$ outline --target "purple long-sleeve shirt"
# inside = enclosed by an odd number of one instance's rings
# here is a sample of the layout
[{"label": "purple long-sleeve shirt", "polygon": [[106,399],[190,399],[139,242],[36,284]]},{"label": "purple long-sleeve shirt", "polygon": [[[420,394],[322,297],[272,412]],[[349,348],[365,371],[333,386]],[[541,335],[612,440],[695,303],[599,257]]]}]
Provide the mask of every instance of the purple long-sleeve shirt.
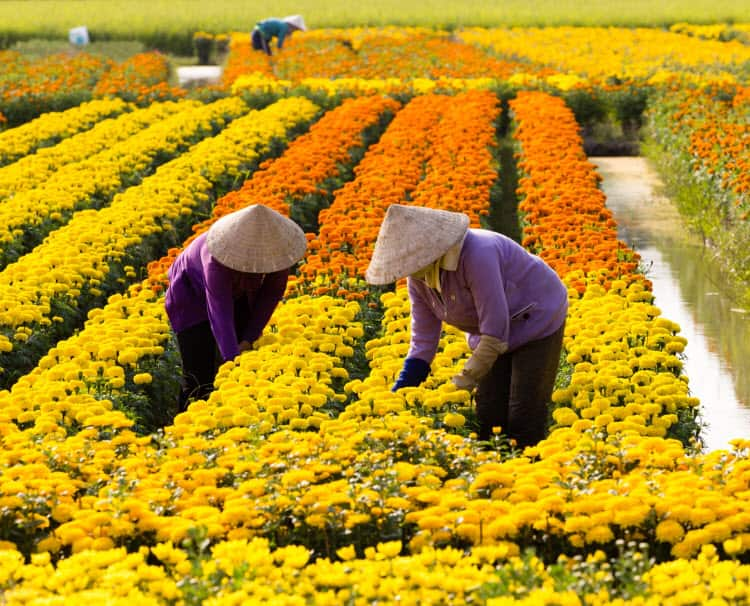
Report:
[{"label": "purple long-sleeve shirt", "polygon": [[440,270],[441,292],[432,289],[422,280],[411,278],[407,280],[411,306],[411,339],[408,357],[415,357],[431,363],[437,351],[443,321],[468,333],[469,347],[475,348],[483,334],[492,336],[509,345],[509,352],[529,342],[549,336],[562,326],[566,318],[568,302],[567,289],[554,271],[540,258],[530,253],[510,238],[495,232],[479,229],[469,229],[462,246],[456,271]]},{"label": "purple long-sleeve shirt", "polygon": [[[211,256],[206,245],[206,233],[197,237],[176,259],[168,271],[169,283],[165,298],[166,310],[174,332],[179,332],[208,320],[222,357],[226,362],[239,354],[239,341],[245,340],[250,343],[259,338],[285,291],[289,273],[288,269],[266,274],[240,272],[224,266]],[[248,322],[238,335],[235,327],[234,304],[240,297],[247,297]]]}]

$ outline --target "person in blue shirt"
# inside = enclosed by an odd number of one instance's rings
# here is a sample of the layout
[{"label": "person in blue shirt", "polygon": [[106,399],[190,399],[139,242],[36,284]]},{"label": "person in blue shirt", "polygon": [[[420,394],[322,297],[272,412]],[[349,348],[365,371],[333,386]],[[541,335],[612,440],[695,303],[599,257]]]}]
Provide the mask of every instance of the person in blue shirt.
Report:
[{"label": "person in blue shirt", "polygon": [[261,50],[270,56],[272,55],[271,46],[271,41],[275,36],[277,39],[277,48],[281,49],[286,38],[290,36],[295,31],[307,31],[307,28],[301,15],[291,15],[281,19],[275,18],[266,19],[257,23],[254,28],[251,35],[252,46],[256,50]]}]

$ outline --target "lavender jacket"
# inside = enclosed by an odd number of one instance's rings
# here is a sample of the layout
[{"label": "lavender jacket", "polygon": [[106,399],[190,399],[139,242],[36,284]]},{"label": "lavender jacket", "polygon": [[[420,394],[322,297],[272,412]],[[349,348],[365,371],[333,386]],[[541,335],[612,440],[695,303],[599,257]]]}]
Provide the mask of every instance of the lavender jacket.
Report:
[{"label": "lavender jacket", "polygon": [[[238,272],[223,265],[211,256],[206,245],[206,233],[197,237],[176,259],[168,271],[169,285],[165,299],[166,311],[174,331],[179,332],[205,321],[209,322],[221,355],[226,362],[239,354],[239,341],[244,340],[251,343],[259,338],[285,291],[289,273],[288,269],[266,274]],[[238,336],[235,326],[234,309],[235,302],[242,297],[246,297],[249,316],[247,324]]]},{"label": "lavender jacket", "polygon": [[562,326],[566,318],[568,302],[567,289],[554,271],[543,260],[527,251],[513,240],[499,233],[480,229],[469,229],[463,244],[456,271],[441,270],[441,293],[429,287],[423,280],[408,278],[408,288],[411,304],[411,339],[408,357],[415,357],[431,363],[437,351],[443,321],[468,333],[469,346],[474,349],[483,333],[509,344],[509,352],[529,342],[549,336]]}]

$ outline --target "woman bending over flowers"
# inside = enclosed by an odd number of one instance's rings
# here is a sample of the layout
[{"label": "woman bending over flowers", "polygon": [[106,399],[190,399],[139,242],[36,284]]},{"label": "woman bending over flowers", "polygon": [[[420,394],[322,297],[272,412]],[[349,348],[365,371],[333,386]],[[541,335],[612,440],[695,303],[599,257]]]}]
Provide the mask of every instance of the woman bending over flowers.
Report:
[{"label": "woman bending over flowers", "polygon": [[182,362],[183,373],[178,408],[180,412],[186,410],[189,400],[205,398],[211,391],[220,360],[231,360],[241,352],[251,348],[253,342],[258,339],[284,294],[290,269],[304,254],[307,244],[304,232],[294,221],[263,205],[253,205],[220,218],[207,232],[197,237],[175,260],[168,272],[169,285],[165,298],[166,311],[176,336]]},{"label": "woman bending over flowers", "polygon": [[567,289],[554,271],[540,258],[502,234],[482,229],[469,229],[469,218],[464,214],[420,207],[394,204],[388,207],[365,278],[372,284],[388,284],[406,276],[411,308],[411,334],[409,351],[393,390],[418,385],[426,379],[437,350],[444,321],[466,332],[472,352],[461,373],[451,379],[460,388],[475,392],[475,400],[480,427],[479,439],[489,440],[493,427],[499,427],[521,447],[533,445],[546,436],[548,407],[558,367],[568,303]]}]

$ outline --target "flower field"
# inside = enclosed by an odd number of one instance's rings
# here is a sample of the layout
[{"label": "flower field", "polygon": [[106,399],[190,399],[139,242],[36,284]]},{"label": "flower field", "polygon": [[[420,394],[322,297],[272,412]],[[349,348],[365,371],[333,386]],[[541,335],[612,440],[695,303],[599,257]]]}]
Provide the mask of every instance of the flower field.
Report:
[{"label": "flower field", "polygon": [[[170,87],[158,55],[145,55],[116,66],[82,54],[31,65],[10,54],[0,67],[8,75],[0,90],[0,290],[0,604],[389,604],[745,604],[750,602],[750,439],[739,435],[729,451],[701,449],[701,403],[691,394],[681,361],[690,347],[676,323],[662,315],[636,252],[621,242],[581,134],[594,118],[638,129],[684,187],[701,193],[698,229],[727,236],[716,245],[734,258],[738,282],[747,281],[750,269],[738,253],[748,232],[749,45],[738,36],[726,41],[720,29],[681,24],[670,31],[585,28],[471,29],[452,34],[413,28],[318,30],[296,36],[272,59],[251,50],[248,34],[232,33],[222,84],[190,93]],[[419,387],[390,391],[409,346],[409,303],[404,285],[369,287],[363,278],[383,216],[393,202],[466,212],[474,226],[496,229],[501,211],[513,213],[522,244],[553,267],[568,287],[569,310],[547,439],[521,452],[499,432],[488,444],[477,441],[471,395],[450,383],[470,352],[463,333],[446,326],[429,378]],[[308,248],[270,322],[253,348],[220,367],[212,394],[176,416],[179,359],[163,305],[167,270],[181,249],[228,212],[260,202],[294,219],[307,234]]]}]

